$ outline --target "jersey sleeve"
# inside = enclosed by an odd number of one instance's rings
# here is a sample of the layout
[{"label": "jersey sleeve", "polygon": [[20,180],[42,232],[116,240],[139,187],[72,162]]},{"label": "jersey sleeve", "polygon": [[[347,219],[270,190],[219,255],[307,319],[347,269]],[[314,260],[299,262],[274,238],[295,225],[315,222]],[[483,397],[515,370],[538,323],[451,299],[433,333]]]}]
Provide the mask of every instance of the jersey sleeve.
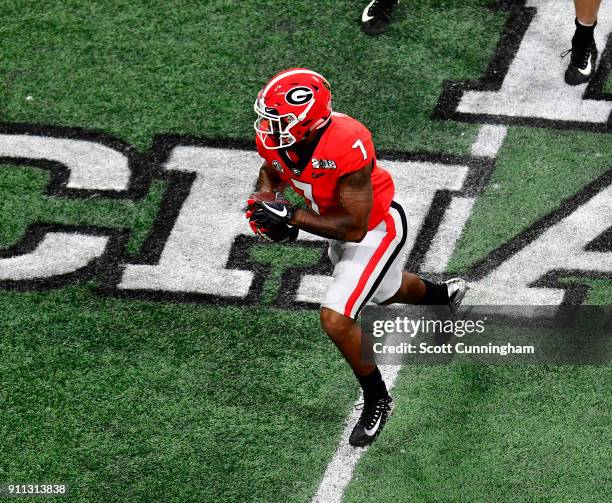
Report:
[{"label": "jersey sleeve", "polygon": [[355,130],[352,134],[347,135],[342,143],[344,144],[342,153],[338,158],[337,168],[339,177],[346,175],[359,170],[370,164],[375,158],[375,152],[371,133],[365,128],[360,128]]}]

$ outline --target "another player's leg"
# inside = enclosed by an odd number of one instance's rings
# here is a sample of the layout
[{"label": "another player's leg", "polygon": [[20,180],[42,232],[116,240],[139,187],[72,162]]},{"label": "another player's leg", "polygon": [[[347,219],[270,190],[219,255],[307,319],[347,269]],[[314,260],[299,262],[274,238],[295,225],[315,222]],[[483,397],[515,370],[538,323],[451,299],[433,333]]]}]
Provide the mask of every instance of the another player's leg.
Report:
[{"label": "another player's leg", "polygon": [[361,350],[362,332],[360,327],[354,320],[331,309],[323,307],[320,314],[322,327],[350,365],[363,390],[364,403],[361,415],[350,436],[349,443],[354,446],[362,447],[371,443],[377,436],[383,428],[392,409],[392,400],[389,395],[381,374],[377,366],[371,363],[364,363]]},{"label": "another player's leg", "polygon": [[371,0],[362,13],[362,28],[365,33],[369,35],[377,35],[384,32],[389,25],[391,16],[399,4],[399,0]]},{"label": "another player's leg", "polygon": [[587,82],[594,74],[598,52],[596,46],[594,38],[594,30],[597,23],[597,15],[601,0],[575,0],[576,16],[575,22],[576,28],[572,41],[572,48],[566,52],[571,53],[571,58],[570,63],[565,73],[565,83],[572,85],[577,85]]},{"label": "another player's leg", "polygon": [[442,283],[434,283],[420,278],[415,274],[404,271],[402,274],[402,282],[396,294],[383,302],[386,305],[395,303],[410,304],[439,305],[448,305],[452,313],[456,313],[465,295],[467,287],[464,280],[460,278],[454,278]]}]

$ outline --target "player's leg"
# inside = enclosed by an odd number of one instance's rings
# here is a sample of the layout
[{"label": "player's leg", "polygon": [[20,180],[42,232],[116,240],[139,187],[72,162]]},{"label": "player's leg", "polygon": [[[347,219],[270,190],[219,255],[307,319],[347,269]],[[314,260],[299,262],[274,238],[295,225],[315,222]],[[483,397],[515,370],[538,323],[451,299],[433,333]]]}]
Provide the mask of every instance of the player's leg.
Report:
[{"label": "player's leg", "polygon": [[415,274],[403,270],[401,285],[395,294],[385,301],[380,304],[386,305],[395,303],[410,304],[422,304],[428,290],[426,282]]},{"label": "player's leg", "polygon": [[424,279],[420,278],[416,275],[407,271],[403,271],[401,285],[395,294],[379,304],[387,305],[396,303],[407,304],[440,305],[449,305],[452,312],[456,312],[466,292],[466,285],[464,280],[460,278],[454,278],[445,282],[439,283],[434,283]]},{"label": "player's leg", "polygon": [[373,441],[383,428],[392,407],[392,400],[388,392],[379,369],[375,364],[364,362],[362,354],[362,340],[363,334],[359,325],[353,319],[324,306],[319,313],[322,327],[341,353],[352,369],[363,391],[364,404],[361,416],[354,428],[349,440],[352,445],[361,447],[367,445]]},{"label": "player's leg", "polygon": [[595,44],[594,35],[594,30],[597,23],[597,16],[601,0],[575,0],[575,8],[576,16],[575,23],[576,27],[574,35],[572,39],[571,60],[565,73],[565,82],[571,85],[577,85],[588,81],[594,74],[598,52]]},{"label": "player's leg", "polygon": [[575,0],[574,3],[575,3],[576,19],[582,24],[586,26],[594,25],[596,22],[601,0]]},{"label": "player's leg", "polygon": [[375,369],[376,365],[369,363],[364,363],[361,351],[362,332],[360,327],[354,320],[326,307],[322,307],[320,313],[321,326],[339,350],[357,377],[370,375]]},{"label": "player's leg", "polygon": [[[378,227],[368,232],[365,238],[359,243],[342,243],[332,240],[330,244],[329,255],[334,265],[333,281],[328,290],[321,309],[321,324],[326,333],[338,348],[351,367],[363,390],[364,398],[364,407],[360,418],[349,440],[352,445],[363,446],[371,443],[382,429],[393,404],[381,375],[376,365],[364,361],[361,347],[363,334],[355,319],[363,307],[374,295],[392,263],[404,250],[406,238],[406,219],[402,212],[402,218],[394,208]],[[400,280],[394,286],[396,291]]]}]

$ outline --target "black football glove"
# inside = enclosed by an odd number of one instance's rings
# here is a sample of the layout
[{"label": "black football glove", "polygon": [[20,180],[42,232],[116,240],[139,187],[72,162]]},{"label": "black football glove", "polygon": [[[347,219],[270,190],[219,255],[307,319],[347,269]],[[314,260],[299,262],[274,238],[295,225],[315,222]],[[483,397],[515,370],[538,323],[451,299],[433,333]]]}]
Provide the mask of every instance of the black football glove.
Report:
[{"label": "black football glove", "polygon": [[285,224],[276,225],[268,229],[257,225],[253,220],[249,222],[251,228],[256,235],[265,240],[280,243],[292,242],[296,240],[299,234],[299,229],[296,227],[289,226]]},{"label": "black football glove", "polygon": [[292,219],[296,209],[291,203],[283,199],[278,199],[273,202],[257,201],[252,205],[253,211],[250,217],[250,222],[255,222],[258,226],[269,229],[275,226],[282,224],[288,225]]}]

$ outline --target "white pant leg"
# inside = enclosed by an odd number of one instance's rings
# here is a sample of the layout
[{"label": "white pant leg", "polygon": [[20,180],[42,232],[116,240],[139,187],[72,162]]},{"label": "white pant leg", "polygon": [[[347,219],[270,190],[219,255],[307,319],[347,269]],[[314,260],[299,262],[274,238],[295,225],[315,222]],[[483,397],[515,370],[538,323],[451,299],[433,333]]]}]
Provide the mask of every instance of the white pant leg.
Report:
[{"label": "white pant leg", "polygon": [[359,243],[330,240],[329,256],[335,266],[333,273],[333,281],[328,289],[322,306],[354,319],[369,300],[380,304],[395,294],[401,285],[402,273],[406,252],[406,231],[407,223],[404,210],[399,203],[393,202],[388,214],[378,226],[367,233],[364,239]]}]

